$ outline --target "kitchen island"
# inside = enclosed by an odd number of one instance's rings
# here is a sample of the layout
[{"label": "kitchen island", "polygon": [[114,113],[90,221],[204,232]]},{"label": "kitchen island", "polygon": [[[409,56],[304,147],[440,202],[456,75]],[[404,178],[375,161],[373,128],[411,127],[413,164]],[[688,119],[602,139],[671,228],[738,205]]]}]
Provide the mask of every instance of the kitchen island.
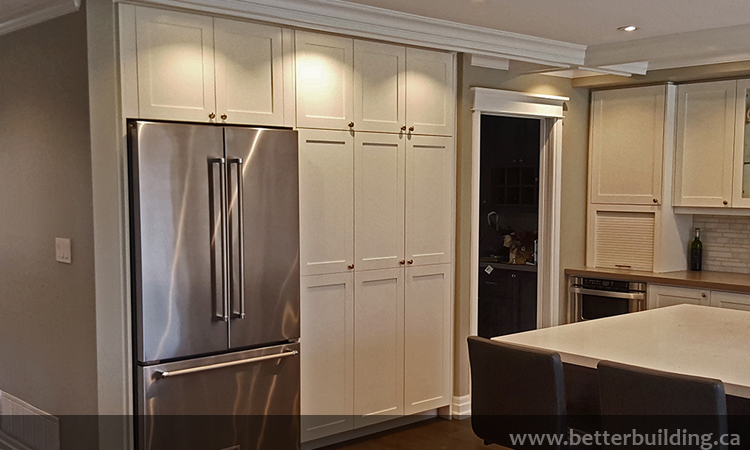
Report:
[{"label": "kitchen island", "polygon": [[582,369],[584,373],[596,368],[597,363],[603,359],[652,369],[723,380],[727,395],[750,400],[750,312],[691,305],[679,305],[669,307],[610,317],[498,337],[494,340],[559,352],[566,366]]}]

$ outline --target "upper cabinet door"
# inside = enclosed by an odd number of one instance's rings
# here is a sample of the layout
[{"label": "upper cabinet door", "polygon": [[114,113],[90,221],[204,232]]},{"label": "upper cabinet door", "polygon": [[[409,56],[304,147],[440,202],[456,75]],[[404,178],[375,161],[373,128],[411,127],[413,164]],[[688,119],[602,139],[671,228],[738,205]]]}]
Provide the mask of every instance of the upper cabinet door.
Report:
[{"label": "upper cabinet door", "polygon": [[451,261],[453,210],[454,212],[452,193],[454,189],[453,182],[455,178],[453,167],[453,138],[410,136],[407,145],[406,180],[406,253],[407,265],[423,265],[447,263]]},{"label": "upper cabinet door", "polygon": [[737,84],[736,102],[735,123],[734,179],[733,197],[732,206],[737,207],[750,207],[750,80],[739,80]]},{"label": "upper cabinet door", "polygon": [[406,124],[411,134],[449,136],[454,135],[454,122],[455,108],[453,55],[449,53],[444,53],[411,48],[406,48],[406,82],[407,86],[406,95],[406,107],[407,111]]},{"label": "upper cabinet door", "polygon": [[179,12],[165,11],[143,7],[136,7],[139,114],[142,119],[161,119],[206,122],[215,111],[214,78],[214,45],[213,18]]},{"label": "upper cabinet door", "polygon": [[296,31],[297,126],[304,128],[317,128],[347,130],[353,118],[353,39]]},{"label": "upper cabinet door", "polygon": [[405,90],[406,86],[405,78],[406,56],[406,51],[404,47],[379,43],[354,40],[354,121],[356,130],[399,133],[406,124]]},{"label": "upper cabinet door", "polygon": [[354,140],[351,132],[315,130],[299,130],[300,221],[300,239],[301,275],[310,275],[343,272],[353,269],[353,234],[354,222],[353,191],[354,167],[353,154]]},{"label": "upper cabinet door", "polygon": [[595,92],[592,98],[590,199],[591,203],[606,204],[652,205],[661,203],[666,86],[645,87]]},{"label": "upper cabinet door", "polygon": [[678,90],[676,149],[675,160],[675,206],[712,207],[727,207],[731,205],[732,198],[736,81],[717,82],[679,85]]},{"label": "upper cabinet door", "polygon": [[276,126],[284,126],[283,109],[282,38],[282,28],[216,18],[214,22],[215,30],[216,96],[216,109],[217,121],[229,123]]},{"label": "upper cabinet door", "polygon": [[355,139],[355,258],[357,270],[383,269],[400,267],[404,258],[404,224],[405,156],[405,136],[396,134],[370,133],[357,133]]}]

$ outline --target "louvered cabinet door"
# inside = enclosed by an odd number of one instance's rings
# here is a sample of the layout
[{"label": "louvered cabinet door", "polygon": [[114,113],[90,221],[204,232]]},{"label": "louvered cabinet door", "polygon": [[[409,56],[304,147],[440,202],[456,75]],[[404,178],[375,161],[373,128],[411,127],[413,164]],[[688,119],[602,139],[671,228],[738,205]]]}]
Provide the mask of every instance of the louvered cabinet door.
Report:
[{"label": "louvered cabinet door", "polygon": [[589,211],[589,227],[587,253],[587,265],[592,267],[629,269],[647,271],[653,271],[655,259],[655,246],[657,230],[657,211],[642,207],[640,211],[633,207],[619,210],[605,209],[592,207]]}]

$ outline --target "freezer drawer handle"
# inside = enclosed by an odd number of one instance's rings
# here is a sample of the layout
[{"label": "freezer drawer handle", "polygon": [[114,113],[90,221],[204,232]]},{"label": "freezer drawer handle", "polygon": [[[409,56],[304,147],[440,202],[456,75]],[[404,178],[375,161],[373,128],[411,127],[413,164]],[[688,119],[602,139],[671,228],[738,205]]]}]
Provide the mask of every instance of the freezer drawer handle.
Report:
[{"label": "freezer drawer handle", "polygon": [[216,364],[173,371],[157,371],[155,374],[155,378],[166,378],[218,369],[270,360],[284,358],[298,355],[300,351],[294,350],[294,351],[271,355],[267,355],[249,359]]},{"label": "freezer drawer handle", "polygon": [[[246,315],[245,310],[245,298],[244,294],[245,278],[245,272],[244,267],[245,263],[244,238],[244,196],[243,173],[243,162],[242,158],[228,159],[229,167],[236,163],[237,189],[237,198],[238,204],[237,209],[238,223],[239,253],[238,257],[239,261],[238,267],[239,279],[238,285],[239,297],[239,312],[235,314],[238,319],[245,319]],[[232,293],[234,293],[234,287],[232,284]],[[230,261],[234,261],[233,256]],[[232,301],[232,305],[235,303]]]}]

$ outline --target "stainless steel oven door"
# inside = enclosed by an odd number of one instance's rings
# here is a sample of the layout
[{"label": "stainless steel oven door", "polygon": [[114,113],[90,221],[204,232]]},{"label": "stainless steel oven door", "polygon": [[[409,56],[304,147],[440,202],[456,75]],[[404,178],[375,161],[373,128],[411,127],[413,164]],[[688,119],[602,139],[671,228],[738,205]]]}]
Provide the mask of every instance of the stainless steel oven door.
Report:
[{"label": "stainless steel oven door", "polygon": [[645,310],[646,308],[646,292],[622,292],[588,289],[575,286],[571,286],[569,291],[571,297],[573,322],[578,322]]}]

